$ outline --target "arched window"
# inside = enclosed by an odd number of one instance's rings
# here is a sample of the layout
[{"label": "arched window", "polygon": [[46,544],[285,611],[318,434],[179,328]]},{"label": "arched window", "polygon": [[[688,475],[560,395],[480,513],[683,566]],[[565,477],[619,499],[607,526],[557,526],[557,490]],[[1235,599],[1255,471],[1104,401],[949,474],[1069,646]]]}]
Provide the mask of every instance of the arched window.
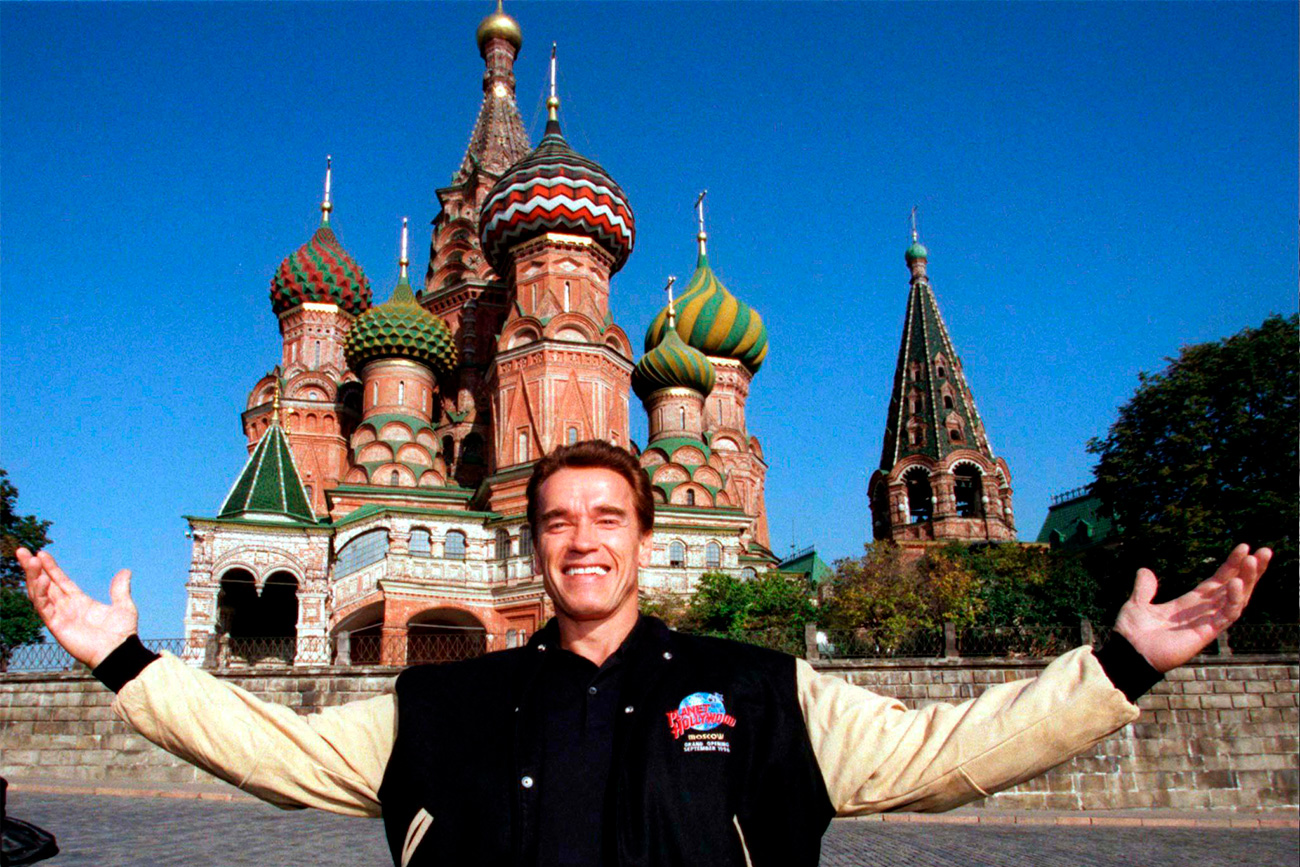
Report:
[{"label": "arched window", "polygon": [[567,430],[567,444],[572,445],[578,441],[578,429],[575,427],[569,427]]},{"label": "arched window", "polygon": [[399,381],[398,398],[398,404],[404,404],[404,381]]},{"label": "arched window", "polygon": [[517,452],[516,461],[521,463],[527,461],[529,456],[528,439],[528,434],[526,429],[520,429],[517,434]]},{"label": "arched window", "polygon": [[753,580],[757,577],[756,570],[751,567],[746,567],[741,570],[741,580]]},{"label": "arched window", "polygon": [[669,565],[672,567],[681,567],[685,566],[685,547],[682,542],[674,540],[669,547]]},{"label": "arched window", "polygon": [[309,504],[313,501],[313,497],[314,493],[313,486],[309,485],[304,485],[304,492],[307,500]]},{"label": "arched window", "polygon": [[400,483],[400,475],[399,471],[393,470],[390,475],[389,484],[391,486],[398,486]]},{"label": "arched window", "polygon": [[466,537],[463,532],[456,530],[451,530],[446,535],[444,545],[444,557],[447,559],[464,560],[466,556]]},{"label": "arched window", "polygon": [[563,309],[566,313],[570,311],[570,285],[569,281],[565,281],[563,287]]},{"label": "arched window", "polygon": [[946,371],[944,365],[939,365],[936,371],[937,377],[943,379],[946,375]]},{"label": "arched window", "polygon": [[298,351],[298,343],[296,342],[291,345],[290,352],[290,359],[291,363],[297,361]]},{"label": "arched window", "polygon": [[318,339],[315,343],[315,359],[314,366],[319,367],[321,363],[321,344]]},{"label": "arched window", "polygon": [[508,531],[501,529],[497,531],[495,539],[495,554],[497,559],[502,560],[509,558],[510,554],[510,537]]},{"label": "arched window", "polygon": [[452,464],[454,460],[455,445],[452,436],[444,436],[442,439],[442,445],[441,449],[444,460],[448,465]]},{"label": "arched window", "polygon": [[388,550],[388,539],[387,530],[377,529],[362,534],[352,539],[337,552],[335,567],[335,578],[350,574],[362,568],[385,558]]},{"label": "arched window", "polygon": [[696,503],[695,490],[687,489],[685,496],[685,504],[687,505],[694,506]]},{"label": "arched window", "polygon": [[716,542],[710,541],[706,546],[706,568],[712,569],[716,569],[720,567],[721,559],[721,546]]},{"label": "arched window", "polygon": [[968,463],[961,463],[953,469],[956,510],[959,517],[976,518],[983,516],[983,496],[982,475],[978,468]]},{"label": "arched window", "polygon": [[943,395],[943,400],[945,409],[954,409],[954,401],[952,396],[948,394]]},{"label": "arched window", "polygon": [[431,554],[431,535],[429,530],[422,528],[411,529],[408,547],[409,554],[416,556],[429,557]]},{"label": "arched window", "polygon": [[913,397],[911,401],[911,411],[913,414],[917,414],[921,412],[921,401],[919,397]]},{"label": "arched window", "polygon": [[953,442],[961,442],[963,438],[961,430],[956,427],[949,428],[950,440]]},{"label": "arched window", "polygon": [[520,531],[519,552],[521,556],[531,556],[533,552],[532,544],[531,529],[528,525],[524,525]]},{"label": "arched window", "polygon": [[372,386],[372,392],[371,401],[372,405],[378,404],[378,384],[376,381]]},{"label": "arched window", "polygon": [[907,493],[909,522],[914,523],[930,521],[932,513],[932,492],[929,474],[923,467],[913,467],[904,474],[904,481]]}]

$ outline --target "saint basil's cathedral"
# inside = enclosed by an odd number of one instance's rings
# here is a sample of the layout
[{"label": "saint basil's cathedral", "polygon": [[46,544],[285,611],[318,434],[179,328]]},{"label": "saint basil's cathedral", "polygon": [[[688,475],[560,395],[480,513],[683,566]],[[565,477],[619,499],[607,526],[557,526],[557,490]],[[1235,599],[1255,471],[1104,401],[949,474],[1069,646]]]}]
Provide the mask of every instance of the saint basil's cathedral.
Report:
[{"label": "saint basil's cathedral", "polygon": [[[770,548],[764,494],[767,463],[744,418],[749,389],[767,354],[768,336],[759,314],[727,289],[709,266],[701,198],[696,269],[681,292],[651,321],[639,361],[610,307],[611,279],[634,251],[635,221],[628,197],[604,168],[570,148],[561,128],[553,73],[544,138],[533,148],[516,105],[513,66],[523,41],[519,25],[498,7],[476,30],[484,67],[482,104],[461,164],[439,199],[423,286],[411,286],[404,224],[398,281],[383,303],[375,304],[368,278],[334,233],[331,167],[327,166],[321,225],[274,273],[269,297],[282,334],[283,358],[253,386],[241,419],[250,455],[215,517],[187,516],[193,541],[185,623],[189,662],[229,664],[266,658],[303,664],[394,664],[455,658],[522,644],[552,613],[540,575],[534,575],[524,489],[536,460],[558,445],[600,438],[638,454],[657,500],[651,563],[639,571],[642,593],[688,592],[706,570],[749,578],[780,563]],[[925,275],[926,253],[916,239],[906,255],[913,277],[880,471],[872,478],[870,502],[876,536],[914,545],[946,539],[1014,539],[1007,465],[993,456]],[[629,439],[630,391],[648,414],[649,439],[643,450]]]}]

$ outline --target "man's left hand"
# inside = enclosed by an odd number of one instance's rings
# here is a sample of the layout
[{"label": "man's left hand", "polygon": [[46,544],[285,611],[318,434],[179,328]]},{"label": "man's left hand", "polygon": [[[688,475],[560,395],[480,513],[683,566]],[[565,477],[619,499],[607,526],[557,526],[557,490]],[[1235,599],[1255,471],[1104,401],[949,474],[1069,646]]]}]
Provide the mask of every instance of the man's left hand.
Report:
[{"label": "man's left hand", "polygon": [[1249,600],[1256,583],[1265,571],[1272,556],[1271,549],[1261,548],[1252,554],[1248,545],[1242,544],[1235,548],[1213,576],[1179,598],[1160,604],[1151,604],[1159,584],[1152,570],[1144,568],[1138,570],[1132,594],[1120,610],[1115,628],[1154,668],[1163,673],[1184,664],[1214,640],[1238,618]]}]

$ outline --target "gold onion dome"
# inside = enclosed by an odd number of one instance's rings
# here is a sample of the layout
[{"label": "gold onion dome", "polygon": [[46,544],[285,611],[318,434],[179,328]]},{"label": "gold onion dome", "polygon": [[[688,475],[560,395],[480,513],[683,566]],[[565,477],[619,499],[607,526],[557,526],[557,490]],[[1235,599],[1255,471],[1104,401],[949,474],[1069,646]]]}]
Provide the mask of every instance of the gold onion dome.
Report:
[{"label": "gold onion dome", "polygon": [[365,363],[384,358],[406,358],[420,362],[431,368],[437,376],[448,375],[456,368],[457,353],[452,332],[443,320],[430,313],[418,304],[407,279],[404,275],[388,301],[367,311],[353,323],[344,346],[345,355],[351,368],[359,374]]},{"label": "gold onion dome", "polygon": [[712,364],[702,352],[684,343],[674,329],[665,329],[664,336],[654,348],[646,352],[634,368],[631,380],[633,390],[643,402],[656,391],[667,388],[679,387],[692,389],[706,398],[715,385],[716,374]]},{"label": "gold onion dome", "polygon": [[504,39],[512,45],[517,54],[522,45],[522,34],[519,24],[510,16],[502,11],[501,2],[498,2],[496,11],[484,18],[478,26],[476,33],[477,42],[481,55],[486,56],[487,43],[494,38]]},{"label": "gold onion dome", "polygon": [[[718,279],[709,265],[706,252],[700,251],[696,269],[683,293],[676,301],[676,333],[690,346],[709,356],[731,358],[739,361],[752,373],[756,373],[766,357],[768,349],[768,334],[757,311],[733,296]],[[646,334],[644,346],[647,352],[659,344],[668,328],[668,311],[666,307],[653,320]]]}]

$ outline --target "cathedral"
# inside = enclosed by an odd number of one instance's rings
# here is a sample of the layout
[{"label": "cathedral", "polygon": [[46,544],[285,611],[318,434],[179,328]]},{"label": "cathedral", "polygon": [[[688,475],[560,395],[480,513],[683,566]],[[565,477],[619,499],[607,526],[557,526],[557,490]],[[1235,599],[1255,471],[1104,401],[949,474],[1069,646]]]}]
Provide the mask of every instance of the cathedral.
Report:
[{"label": "cathedral", "polygon": [[[706,570],[748,577],[773,566],[764,501],[766,461],[745,420],[746,397],[767,353],[767,334],[759,314],[728,291],[709,265],[701,197],[695,273],[649,325],[639,360],[611,305],[612,279],[633,252],[637,229],[628,196],[603,167],[571,149],[562,132],[552,57],[548,118],[542,140],[533,146],[516,105],[514,63],[523,43],[519,25],[498,6],[475,34],[484,65],[482,101],[463,160],[439,198],[423,284],[411,285],[407,227],[403,225],[399,281],[377,305],[363,268],[346,252],[337,233],[327,164],[320,228],[274,270],[269,295],[284,347],[278,363],[252,387],[241,419],[249,457],[214,517],[187,516],[193,541],[185,623],[189,662],[235,664],[267,658],[299,664],[392,664],[457,658],[522,644],[551,613],[540,575],[534,574],[524,491],[535,461],[559,445],[600,438],[633,451],[649,476],[657,504],[651,565],[640,570],[643,593],[687,592]],[[984,442],[949,348],[954,368],[943,386],[963,401],[958,413],[965,437]],[[630,439],[631,393],[648,415],[649,438],[643,448]],[[902,502],[907,468],[882,496]],[[970,459],[991,479],[998,471],[980,455]],[[925,474],[963,470],[929,462]]]}]

